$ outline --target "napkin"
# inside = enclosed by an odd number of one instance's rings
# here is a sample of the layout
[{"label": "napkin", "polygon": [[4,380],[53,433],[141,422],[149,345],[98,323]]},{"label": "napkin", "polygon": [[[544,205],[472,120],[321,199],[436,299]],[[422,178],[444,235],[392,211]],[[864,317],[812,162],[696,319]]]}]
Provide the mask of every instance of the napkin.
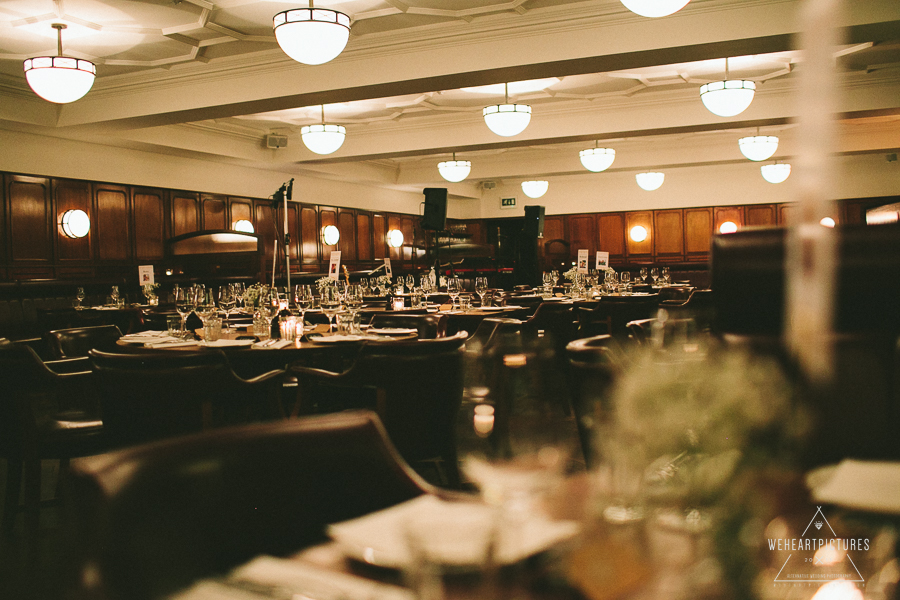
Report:
[{"label": "napkin", "polygon": [[172,342],[160,341],[156,341],[158,342],[145,343],[143,347],[150,348],[174,348],[183,347],[196,346],[199,344],[195,341]]},{"label": "napkin", "polygon": [[[818,485],[812,487],[812,496],[818,502],[833,504],[860,510],[900,515],[900,462],[884,462],[849,460],[844,460],[833,470],[833,474]],[[812,476],[807,480],[815,480]]]},{"label": "napkin", "polygon": [[210,347],[238,347],[249,346],[254,343],[250,340],[220,339],[215,341],[204,341],[200,342],[200,345]]},{"label": "napkin", "polygon": [[252,346],[252,348],[257,349],[279,349],[294,345],[293,340],[266,340],[255,343]]}]

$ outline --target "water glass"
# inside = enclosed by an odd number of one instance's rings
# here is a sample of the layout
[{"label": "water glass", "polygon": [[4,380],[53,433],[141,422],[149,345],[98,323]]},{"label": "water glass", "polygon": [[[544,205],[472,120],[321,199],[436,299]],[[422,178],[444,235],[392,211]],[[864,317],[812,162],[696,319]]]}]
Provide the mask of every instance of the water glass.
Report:
[{"label": "water glass", "polygon": [[222,320],[217,317],[210,317],[205,320],[203,328],[203,337],[206,342],[214,342],[219,340],[221,336],[222,326]]},{"label": "water glass", "polygon": [[271,323],[267,316],[260,316],[253,319],[253,335],[261,341],[269,339],[271,335]]},{"label": "water glass", "polygon": [[471,295],[467,294],[461,294],[459,297],[460,310],[467,311],[471,309],[472,303],[472,299]]},{"label": "water glass", "polygon": [[279,323],[280,337],[284,340],[294,341],[298,336],[302,336],[303,327],[302,322],[298,317],[292,316],[281,316]]},{"label": "water glass", "polygon": [[166,316],[167,334],[173,337],[181,337],[181,316]]}]

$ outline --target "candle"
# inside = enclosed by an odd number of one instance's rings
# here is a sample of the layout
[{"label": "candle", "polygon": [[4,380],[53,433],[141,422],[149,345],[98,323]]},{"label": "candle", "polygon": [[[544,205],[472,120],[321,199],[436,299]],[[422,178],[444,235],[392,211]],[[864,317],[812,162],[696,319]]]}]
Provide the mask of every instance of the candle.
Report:
[{"label": "candle", "polygon": [[392,305],[394,310],[402,310],[404,307],[404,299],[401,297],[393,297],[393,303]]},{"label": "candle", "polygon": [[474,409],[473,425],[476,432],[480,437],[486,437],[492,432],[494,425],[494,407],[486,404],[479,404]]}]

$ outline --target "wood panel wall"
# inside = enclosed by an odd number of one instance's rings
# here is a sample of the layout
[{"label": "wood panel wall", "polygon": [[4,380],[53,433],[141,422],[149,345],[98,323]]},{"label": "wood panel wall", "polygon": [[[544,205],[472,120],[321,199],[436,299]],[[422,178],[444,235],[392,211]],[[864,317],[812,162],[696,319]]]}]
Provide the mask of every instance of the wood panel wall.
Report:
[{"label": "wood panel wall", "polygon": [[[283,206],[274,207],[271,200],[17,174],[3,172],[0,204],[0,281],[47,279],[131,279],[140,264],[164,264],[166,239],[202,229],[231,229],[238,219],[250,220],[261,239],[268,266],[272,263],[277,219],[279,236],[284,222]],[[711,238],[724,221],[733,221],[738,227],[786,225],[792,210],[789,204],[749,205],[561,215],[548,215],[544,222],[544,237],[538,241],[541,260],[574,261],[579,249],[608,251],[612,264],[707,262]],[[332,250],[342,250],[342,261],[351,270],[375,269],[385,257],[391,257],[394,270],[400,272],[423,266],[414,259],[413,246],[425,247],[425,234],[419,226],[420,216],[298,203],[288,205],[291,267],[293,272],[324,273]],[[899,201],[898,197],[843,200],[838,204],[837,223],[863,223],[866,208]],[[68,209],[82,209],[91,217],[91,231],[86,237],[73,241],[62,234],[58,218]],[[486,243],[491,220],[476,219],[456,223],[464,226],[474,243]],[[320,233],[326,225],[337,225],[342,237],[336,246],[324,246]],[[385,237],[391,228],[403,231],[405,241],[402,249],[389,248]],[[639,244],[627,235],[638,224],[648,230],[648,238]]]}]

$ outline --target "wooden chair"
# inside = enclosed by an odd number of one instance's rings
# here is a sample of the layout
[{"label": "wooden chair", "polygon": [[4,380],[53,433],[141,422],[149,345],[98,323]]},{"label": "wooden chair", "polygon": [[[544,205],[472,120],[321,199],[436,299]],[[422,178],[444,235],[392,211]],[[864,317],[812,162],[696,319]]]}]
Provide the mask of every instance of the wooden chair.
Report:
[{"label": "wooden chair", "polygon": [[95,348],[106,351],[111,351],[115,349],[117,340],[123,336],[120,330],[116,325],[102,325],[95,326],[65,329],[49,331],[46,335],[47,344],[55,360],[80,357],[87,357],[90,350]]},{"label": "wooden chair", "polygon": [[231,424],[280,418],[284,416],[280,401],[280,391],[284,370],[274,370],[250,379],[243,379],[233,372],[224,353],[220,351],[161,351],[120,354],[91,350],[90,354],[99,389],[107,440],[114,447],[121,447],[195,432]]},{"label": "wooden chair", "polygon": [[363,410],[224,429],[137,446],[74,464],[71,480],[71,544],[67,551],[76,567],[69,577],[75,581],[95,580],[93,589],[79,591],[113,600],[149,600],[165,597],[201,578],[220,575],[260,554],[286,556],[325,539],[326,525],[370,513],[434,491],[401,460],[376,415]]},{"label": "wooden chair", "polygon": [[[72,405],[70,401],[78,388],[91,385],[92,375],[90,371],[59,373],[51,369],[57,364],[42,362],[30,347],[12,343],[0,338],[0,379],[3,389],[0,399],[0,456],[6,459],[7,469],[2,531],[5,536],[13,532],[16,513],[23,509],[25,513],[25,531],[30,553],[34,551],[38,533],[41,489],[41,460],[55,459],[60,461],[60,478],[64,476],[70,458],[93,454],[104,450],[103,426],[96,413],[88,407]],[[23,506],[19,506],[19,498],[24,483]],[[58,361],[62,364],[72,361]]]},{"label": "wooden chair", "polygon": [[348,408],[369,408],[375,410],[384,424],[392,441],[400,453],[414,468],[423,469],[429,465],[436,469],[440,483],[453,486],[459,482],[454,433],[455,419],[462,395],[462,347],[468,336],[467,332],[460,332],[453,336],[434,339],[405,341],[367,342],[360,351],[353,365],[347,371],[336,373],[292,364],[290,371],[298,380],[297,411],[304,414],[339,411]]}]

